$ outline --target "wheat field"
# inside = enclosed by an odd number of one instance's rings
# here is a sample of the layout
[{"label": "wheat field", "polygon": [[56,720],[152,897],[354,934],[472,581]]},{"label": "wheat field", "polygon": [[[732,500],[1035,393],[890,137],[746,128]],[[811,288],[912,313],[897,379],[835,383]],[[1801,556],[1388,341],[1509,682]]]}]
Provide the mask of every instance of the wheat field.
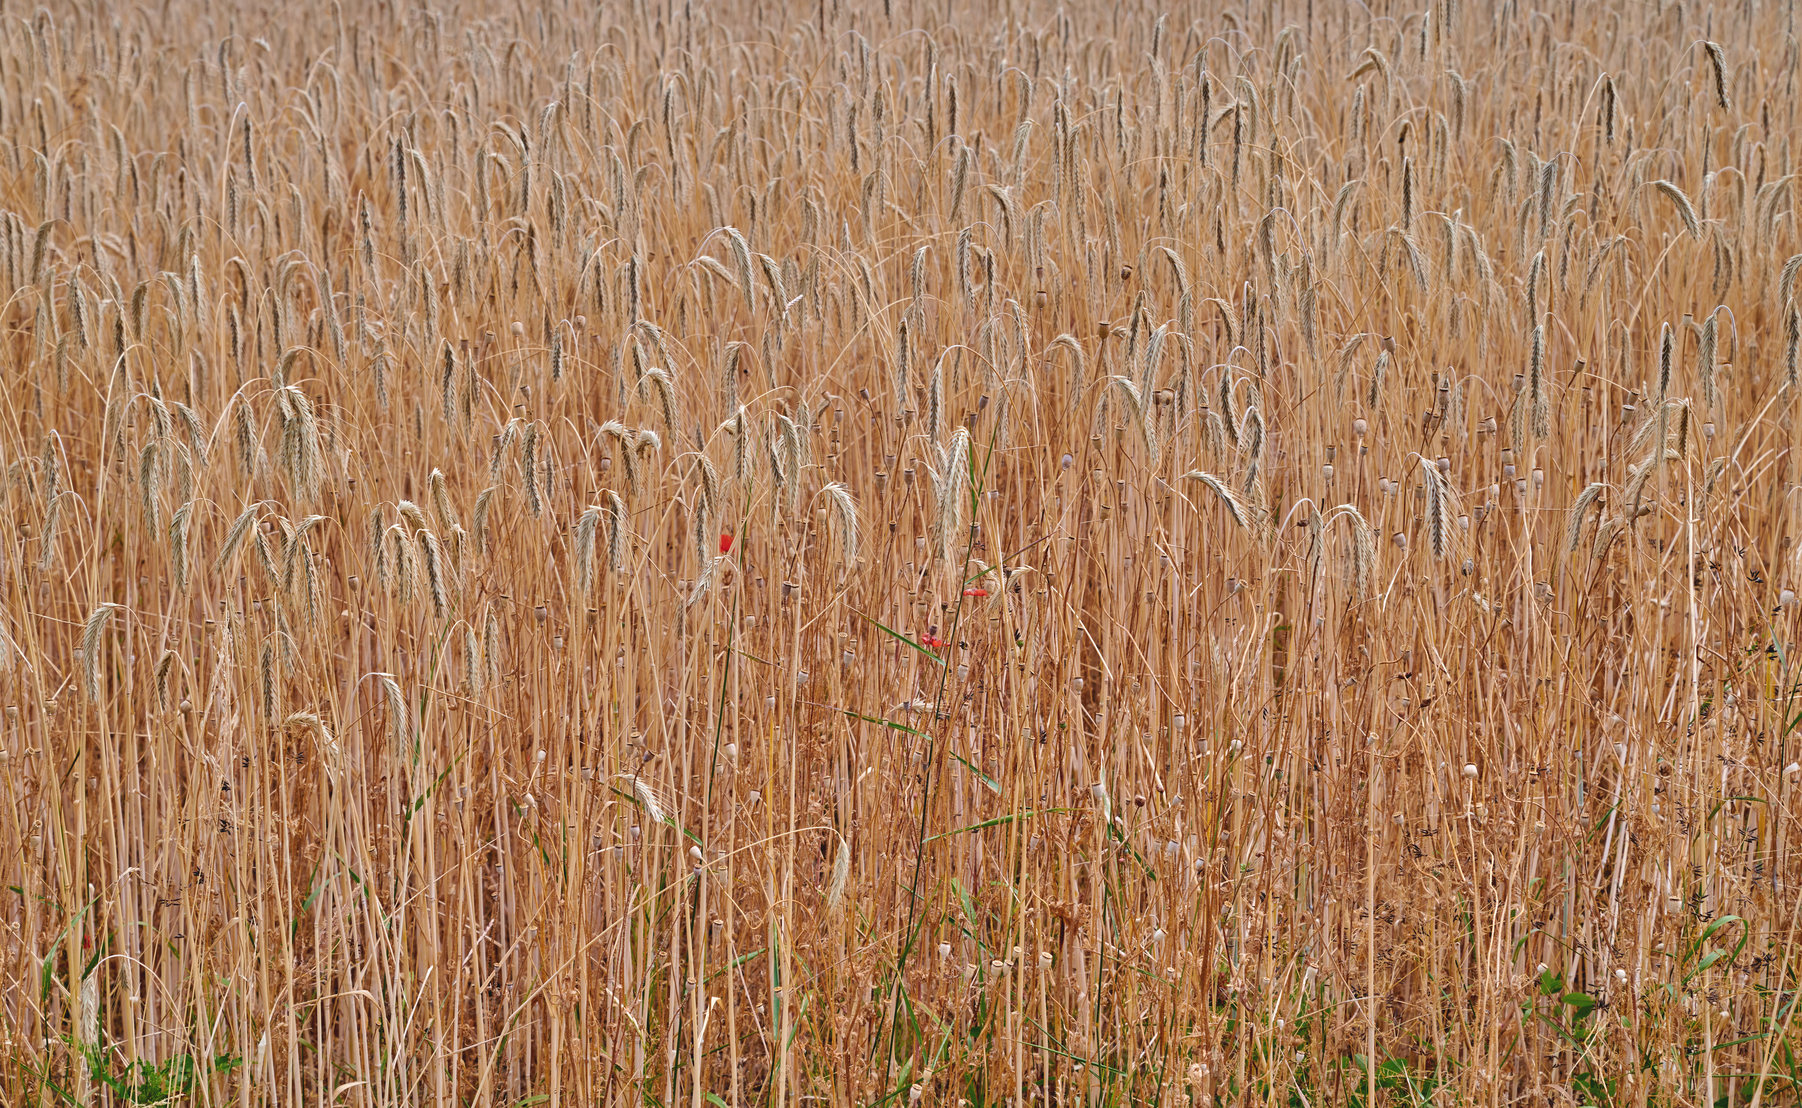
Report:
[{"label": "wheat field", "polygon": [[0,26],[0,1094],[6,1105],[1359,1105],[1771,1105],[1797,1102],[1802,678],[1798,665],[1798,43],[1794,3],[1085,4],[934,2],[277,5],[173,0],[158,6],[8,5]]}]

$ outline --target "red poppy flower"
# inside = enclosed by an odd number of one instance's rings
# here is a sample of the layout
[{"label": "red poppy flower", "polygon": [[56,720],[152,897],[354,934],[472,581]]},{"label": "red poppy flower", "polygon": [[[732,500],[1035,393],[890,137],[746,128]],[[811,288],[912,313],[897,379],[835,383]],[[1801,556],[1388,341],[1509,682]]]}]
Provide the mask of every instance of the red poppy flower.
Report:
[{"label": "red poppy flower", "polygon": [[730,533],[721,533],[719,543],[719,550],[722,555],[730,553],[731,548],[734,536]]},{"label": "red poppy flower", "polygon": [[923,635],[923,643],[930,648],[935,649],[943,649],[946,644],[941,640],[930,634]]},{"label": "red poppy flower", "polygon": [[963,590],[964,597],[987,597],[989,594],[987,590],[979,587],[970,587]]}]

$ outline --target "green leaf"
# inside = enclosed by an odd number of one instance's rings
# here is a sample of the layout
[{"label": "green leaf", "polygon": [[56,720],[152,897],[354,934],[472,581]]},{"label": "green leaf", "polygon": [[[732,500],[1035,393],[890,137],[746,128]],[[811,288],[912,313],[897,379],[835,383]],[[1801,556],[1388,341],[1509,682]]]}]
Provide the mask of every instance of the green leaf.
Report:
[{"label": "green leaf", "polygon": [[952,886],[960,906],[971,926],[973,937],[979,926],[971,899],[960,881],[953,877]]},{"label": "green leaf", "polygon": [[1727,924],[1740,921],[1741,917],[1729,914],[1719,917],[1711,922],[1704,930],[1701,936],[1701,942],[1706,943],[1717,932]]},{"label": "green leaf", "polygon": [[723,973],[738,969],[749,961],[765,953],[768,948],[761,948],[757,950],[740,956],[727,965],[715,970],[705,978],[704,983],[710,982],[716,977]]},{"label": "green leaf", "polygon": [[922,738],[926,737],[923,733],[908,725],[899,723],[882,718],[864,715],[850,709],[843,709],[845,715],[865,722],[879,725]]},{"label": "green leaf", "polygon": [[1544,1023],[1555,1031],[1560,1036],[1574,1044],[1582,1045],[1584,1040],[1565,1028],[1561,1023],[1542,1012],[1535,1013],[1535,1018]]},{"label": "green leaf", "polygon": [[1692,979],[1725,958],[1729,964],[1737,960],[1749,940],[1750,931],[1740,916],[1729,914],[1715,919],[1705,928],[1692,950],[1699,949],[1706,944],[1723,928],[1731,923],[1741,923],[1741,935],[1730,956],[1724,947],[1708,952],[1684,978],[1686,984]]},{"label": "green leaf", "polygon": [[925,841],[930,842],[968,832],[981,830],[1019,820],[1031,819],[1034,815],[1069,812],[1073,810],[1066,808],[1052,808],[1037,810],[1029,809],[1019,814],[1008,814],[967,826],[928,837]]},{"label": "green leaf", "polygon": [[1600,818],[1584,840],[1586,844],[1602,831],[1620,805],[1616,804],[1611,806],[1603,812]]},{"label": "green leaf", "polygon": [[1707,821],[1711,821],[1724,808],[1725,804],[1736,801],[1762,804],[1767,802],[1762,798],[1750,796],[1738,795],[1723,798],[1715,803],[1709,813]]},{"label": "green leaf", "polygon": [[418,813],[435,789],[460,762],[469,751],[466,750],[456,756],[411,803],[403,818],[403,826],[408,822]]},{"label": "green leaf", "polygon": [[1156,881],[1157,877],[1155,872],[1137,849],[1128,841],[1123,832],[1110,820],[1106,825],[1107,837],[1116,842],[1137,862],[1147,880]]},{"label": "green leaf", "polygon": [[[91,899],[68,920],[49,945],[48,949],[54,951],[60,944],[71,928],[75,926],[81,918],[99,900],[97,895]],[[47,998],[54,980],[54,957],[45,957],[41,975],[41,995]]]},{"label": "green leaf", "polygon": [[[329,882],[329,880],[321,883],[314,887],[302,903],[300,911],[303,914],[311,909]],[[318,872],[320,866],[316,863],[314,871],[314,877]]]},{"label": "green leaf", "polygon": [[1768,1038],[1770,1031],[1765,1031],[1724,1042],[1715,1044],[1711,1049],[1716,1051],[1748,1042],[1756,1041]]},{"label": "green leaf", "polygon": [[879,621],[862,612],[855,612],[859,617],[872,624],[897,641],[905,644],[940,666],[945,666],[945,660],[923,645],[913,639],[890,628]]},{"label": "green leaf", "polygon": [[1001,788],[995,780],[966,759],[952,751],[950,756],[963,765],[996,795],[1000,796],[1002,792]]}]

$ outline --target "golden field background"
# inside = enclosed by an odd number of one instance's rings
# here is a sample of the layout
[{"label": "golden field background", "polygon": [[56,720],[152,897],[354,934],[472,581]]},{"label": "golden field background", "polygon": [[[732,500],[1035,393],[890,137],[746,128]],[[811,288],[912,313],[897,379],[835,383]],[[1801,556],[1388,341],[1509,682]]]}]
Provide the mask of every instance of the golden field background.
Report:
[{"label": "golden field background", "polygon": [[1790,4],[1083,5],[932,3],[269,6],[176,0],[158,7],[10,7],[0,21],[0,888],[0,1101],[10,1104],[1371,1104],[1793,1104],[1799,884],[1796,630],[1798,42]]}]

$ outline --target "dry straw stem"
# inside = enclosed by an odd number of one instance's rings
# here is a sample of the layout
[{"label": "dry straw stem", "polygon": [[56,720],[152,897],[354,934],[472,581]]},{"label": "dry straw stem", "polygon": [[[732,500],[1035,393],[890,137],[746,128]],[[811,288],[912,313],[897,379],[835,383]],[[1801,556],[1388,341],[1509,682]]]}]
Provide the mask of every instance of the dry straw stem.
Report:
[{"label": "dry straw stem", "polygon": [[1792,723],[1798,583],[1798,149],[1781,138],[1802,107],[1785,5],[1234,6],[870,4],[513,5],[352,5],[343,18],[270,20],[252,38],[231,8],[180,0],[89,17],[58,4],[0,24],[0,295],[10,307],[0,378],[0,1049],[0,1104],[97,1103],[163,1083],[194,1104],[955,1104],[1372,1105],[1419,1095],[1446,1104],[1793,1104],[1802,1096],[1783,1049],[1797,968],[1802,780]]}]

